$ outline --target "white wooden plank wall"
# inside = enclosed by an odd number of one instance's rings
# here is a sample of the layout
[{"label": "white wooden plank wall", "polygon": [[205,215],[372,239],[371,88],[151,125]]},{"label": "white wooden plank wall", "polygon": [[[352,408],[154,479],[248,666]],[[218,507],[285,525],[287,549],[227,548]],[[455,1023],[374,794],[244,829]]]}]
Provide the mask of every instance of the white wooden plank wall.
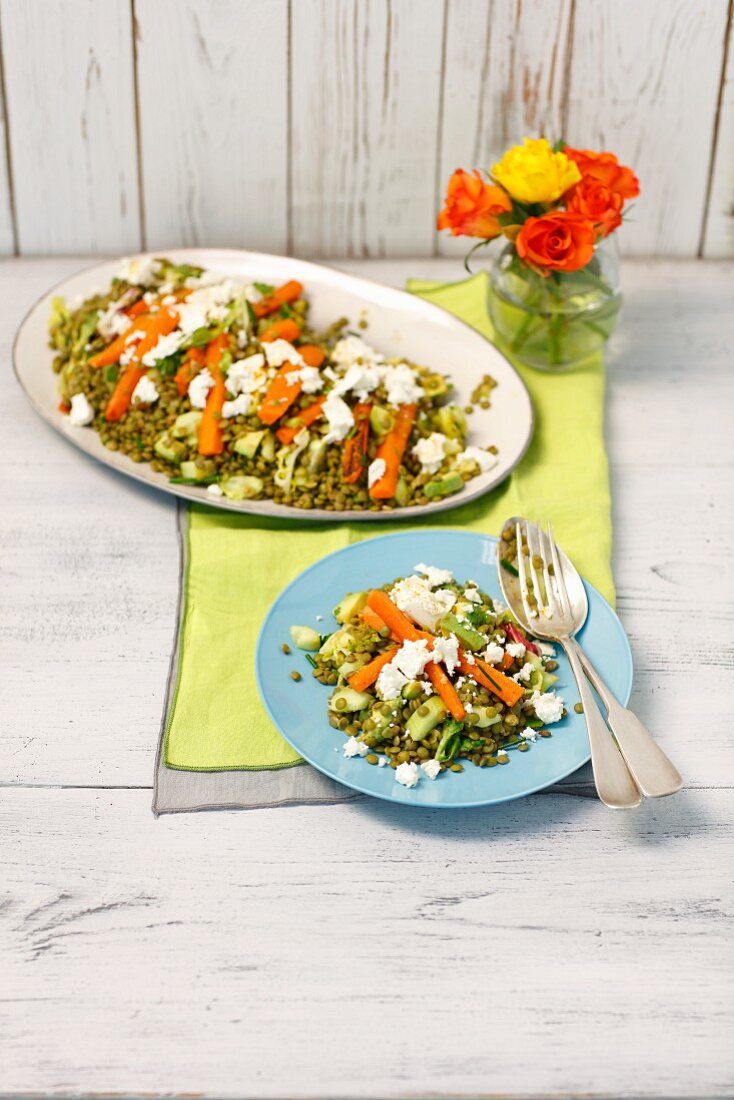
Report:
[{"label": "white wooden plank wall", "polygon": [[626,254],[733,256],[734,252],[734,64],[732,0],[408,0],[67,0],[61,5],[38,0],[0,0],[0,254],[91,253],[209,243],[334,257],[453,254],[465,247],[435,234],[435,214],[447,176],[456,166],[490,165],[502,148],[526,134],[565,135],[573,144],[610,147],[639,171],[644,192],[619,242]]},{"label": "white wooden plank wall", "polygon": [[147,246],[154,248],[182,245],[242,246],[283,253],[287,236],[288,97],[287,93],[288,15],[287,0],[140,0],[136,3],[138,80],[142,173]]},{"label": "white wooden plank wall", "polygon": [[63,5],[42,0],[3,0],[0,11],[9,136],[8,152],[11,166],[18,246],[22,253],[117,252],[138,248],[140,233],[130,0],[67,0]]}]

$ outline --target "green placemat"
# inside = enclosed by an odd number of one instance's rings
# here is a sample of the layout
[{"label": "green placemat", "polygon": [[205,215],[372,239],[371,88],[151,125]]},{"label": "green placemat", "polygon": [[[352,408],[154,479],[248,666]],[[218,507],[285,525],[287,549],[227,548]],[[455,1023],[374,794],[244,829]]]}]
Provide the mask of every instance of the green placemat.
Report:
[{"label": "green placemat", "polygon": [[[255,682],[254,647],[263,617],[278,594],[299,572],[328,553],[366,537],[423,526],[415,523],[310,524],[235,515],[194,505],[189,509],[187,569],[185,573],[176,683],[165,728],[164,761],[168,767],[193,770],[274,769],[295,765],[301,760],[273,728],[261,704]],[[604,368],[601,356],[581,370],[555,376],[517,367],[530,392],[536,413],[535,436],[522,462],[505,483],[479,500],[431,518],[425,527],[442,527],[498,534],[505,517],[515,514],[552,521],[555,535],[581,571],[612,603],[610,496],[603,434]],[[407,288],[453,313],[491,339],[493,331],[487,313],[487,276],[480,274],[460,283],[442,284],[412,280]]]}]

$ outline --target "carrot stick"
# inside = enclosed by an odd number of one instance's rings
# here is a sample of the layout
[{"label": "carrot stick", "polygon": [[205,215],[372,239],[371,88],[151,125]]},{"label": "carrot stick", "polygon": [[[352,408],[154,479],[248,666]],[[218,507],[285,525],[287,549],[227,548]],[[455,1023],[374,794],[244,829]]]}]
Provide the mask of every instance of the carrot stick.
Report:
[{"label": "carrot stick", "polygon": [[300,337],[301,329],[299,325],[291,319],[287,318],[276,321],[263,332],[258,338],[261,343],[267,342],[271,342],[277,339],[283,339],[291,343]]},{"label": "carrot stick", "polygon": [[133,393],[138,382],[147,372],[147,368],[134,361],[128,364],[120,375],[105,408],[105,419],[109,422],[119,421],[128,409]]},{"label": "carrot stick", "polygon": [[325,351],[316,345],[301,345],[298,350],[305,364],[312,367],[320,367],[326,358]]},{"label": "carrot stick", "polygon": [[352,484],[358,482],[366,470],[370,422],[370,414],[373,406],[368,403],[357,403],[353,409],[354,423],[355,427],[353,434],[348,437],[345,442],[342,461],[342,479],[345,483]]},{"label": "carrot stick", "polygon": [[285,425],[276,430],[276,436],[281,443],[290,444],[304,427],[308,427],[319,419],[323,414],[324,397],[318,399],[298,412],[297,417],[298,423],[294,425]]},{"label": "carrot stick", "polygon": [[386,625],[384,622],[374,610],[368,606],[367,606],[361,611],[360,616],[364,623],[379,633]]},{"label": "carrot stick", "polygon": [[[143,332],[143,337],[135,343],[134,359],[138,359],[155,345],[159,337],[168,334],[175,328],[178,321],[178,315],[170,310],[162,308],[156,313],[142,315],[135,321],[132,332]],[[130,331],[117,337],[104,349],[88,360],[93,367],[99,368],[117,363],[125,352],[129,352],[132,343]]]},{"label": "carrot stick", "polygon": [[371,590],[368,596],[367,605],[399,639],[416,641],[423,637],[432,637],[417,629],[410,620],[392,601],[382,590]]},{"label": "carrot stick", "polygon": [[513,657],[508,653],[506,651],[503,655],[501,663],[501,668],[505,670],[510,667],[513,663]]},{"label": "carrot stick", "polygon": [[122,311],[124,313],[131,318],[136,318],[148,312],[150,307],[142,296],[137,302]]},{"label": "carrot stick", "polygon": [[[263,423],[271,425],[280,419],[301,393],[301,381],[288,381],[289,376],[299,368],[286,361],[281,367],[271,382],[258,411],[258,416]],[[325,360],[325,354],[320,347],[312,345],[306,345],[298,349],[306,365],[317,367]]]},{"label": "carrot stick", "polygon": [[184,396],[192,379],[205,364],[205,355],[201,348],[193,347],[188,350],[180,367],[175,376],[175,380],[179,395]]},{"label": "carrot stick", "polygon": [[221,427],[221,414],[226,395],[225,382],[220,367],[222,354],[229,348],[229,334],[223,333],[213,339],[206,347],[205,364],[214,379],[214,384],[208,391],[206,403],[198,429],[198,451],[200,455],[210,456],[222,453],[224,446]]},{"label": "carrot stick", "polygon": [[356,691],[364,691],[377,680],[381,670],[385,665],[389,663],[398,651],[398,647],[394,647],[375,658],[366,665],[356,671],[347,678],[348,684]]},{"label": "carrot stick", "polygon": [[394,426],[387,434],[377,450],[376,459],[382,459],[385,463],[386,468],[381,478],[377,480],[369,490],[370,498],[377,500],[385,500],[393,498],[397,488],[399,469],[417,413],[417,406],[413,404],[400,406],[397,412]]},{"label": "carrot stick", "polygon": [[467,716],[465,709],[455,689],[448,676],[438,663],[431,662],[425,666],[425,671],[438,694],[454,719],[461,721]]},{"label": "carrot stick", "polygon": [[470,664],[463,653],[460,653],[459,666],[462,672],[496,695],[508,706],[513,706],[523,695],[523,687],[518,683],[479,659],[475,657],[475,664]]},{"label": "carrot stick", "polygon": [[303,285],[296,281],[288,281],[253,305],[253,311],[258,319],[277,311],[281,306],[299,298],[303,292]]},{"label": "carrot stick", "polygon": [[290,375],[299,369],[287,361],[280,368],[270,384],[258,411],[258,416],[263,423],[271,425],[277,421],[287,410],[297,398],[301,392],[301,381],[288,381]]},{"label": "carrot stick", "polygon": [[[371,590],[368,596],[367,607],[376,614],[399,640],[418,640],[422,638],[431,643],[435,640],[433,635],[415,627],[405,614],[395,605],[385,593],[380,590]],[[466,714],[465,709],[448,676],[436,661],[426,665],[425,670],[435,689],[454,718],[462,721]]]}]

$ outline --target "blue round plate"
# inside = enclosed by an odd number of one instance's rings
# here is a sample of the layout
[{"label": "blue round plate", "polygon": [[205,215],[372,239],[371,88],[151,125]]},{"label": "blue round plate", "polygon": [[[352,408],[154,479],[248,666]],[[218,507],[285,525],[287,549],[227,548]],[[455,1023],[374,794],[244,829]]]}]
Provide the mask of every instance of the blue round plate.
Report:
[{"label": "blue round plate", "polygon": [[[499,803],[529,795],[562,779],[589,761],[589,748],[584,717],[572,711],[578,694],[567,659],[557,646],[558,684],[554,687],[564,699],[569,715],[551,727],[552,738],[537,740],[526,753],[510,752],[508,765],[482,769],[465,760],[463,773],[443,772],[434,782],[423,777],[414,789],[397,784],[392,768],[371,765],[361,758],[343,758],[344,735],[328,725],[327,701],[330,690],[313,679],[305,654],[294,649],[294,663],[287,668],[297,668],[304,678],[298,683],[290,679],[280,650],[292,624],[310,625],[323,634],[337,627],[331,611],[346,592],[381,586],[388,581],[413,572],[416,563],[425,562],[451,570],[459,581],[472,580],[491,596],[501,600],[496,567],[496,538],[447,530],[424,530],[369,538],[331,554],[301,573],[278,597],[262,625],[256,652],[256,673],[259,692],[270,717],[282,735],[302,757],[326,775],[355,790],[400,804],[456,809]],[[632,688],[632,659],[628,639],[614,611],[595,588],[585,582],[589,603],[589,616],[578,637],[591,660],[619,700],[626,705]]]}]

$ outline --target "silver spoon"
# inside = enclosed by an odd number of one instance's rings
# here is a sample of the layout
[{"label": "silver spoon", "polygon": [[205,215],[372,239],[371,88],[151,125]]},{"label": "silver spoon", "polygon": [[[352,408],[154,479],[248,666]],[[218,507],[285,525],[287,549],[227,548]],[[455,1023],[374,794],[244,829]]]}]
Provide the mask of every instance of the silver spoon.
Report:
[{"label": "silver spoon", "polygon": [[[500,584],[505,599],[516,617],[530,633],[552,637],[543,633],[549,621],[544,614],[535,615],[527,600],[527,580],[535,581],[541,597],[560,603],[558,610],[568,613],[568,634],[564,637],[556,637],[568,656],[573,668],[576,661],[597,692],[606,710],[607,720],[623,758],[640,791],[648,797],[659,797],[674,793],[682,787],[682,779],[677,770],[636,715],[621,705],[605,684],[574,637],[588,616],[588,601],[581,577],[569,558],[553,540],[549,524],[547,535],[536,525],[514,516],[505,526],[512,525],[519,540],[519,532],[525,527],[529,553],[527,560],[520,551],[518,558],[520,576],[516,578],[498,564]],[[584,692],[579,686],[588,725],[590,713],[595,731],[601,714],[582,677]],[[536,569],[532,560],[534,555],[543,562],[542,570]],[[585,695],[591,698],[592,711],[588,711]],[[522,579],[523,570],[526,582],[524,599]],[[604,726],[607,741],[613,743]],[[594,763],[594,747],[592,743],[592,763]]]}]

